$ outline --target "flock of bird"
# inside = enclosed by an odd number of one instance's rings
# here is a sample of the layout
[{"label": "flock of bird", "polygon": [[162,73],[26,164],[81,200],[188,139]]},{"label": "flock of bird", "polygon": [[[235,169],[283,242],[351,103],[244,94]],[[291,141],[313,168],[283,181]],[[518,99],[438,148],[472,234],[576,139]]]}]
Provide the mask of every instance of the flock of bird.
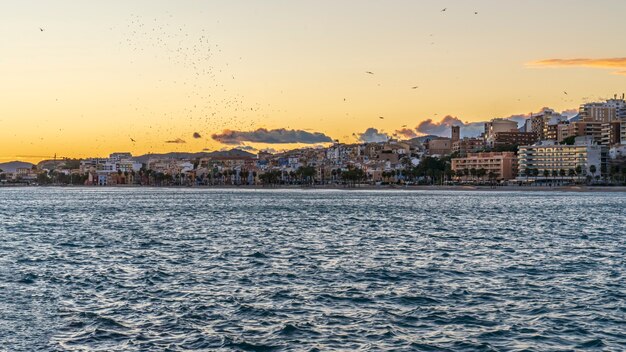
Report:
[{"label": "flock of bird", "polygon": [[[133,54],[131,63],[140,65],[145,60],[158,60],[171,67],[175,74],[168,78],[168,74],[164,75],[156,82],[157,88],[165,90],[175,88],[185,101],[181,110],[158,113],[151,111],[149,107],[135,106],[136,113],[142,117],[138,121],[152,120],[156,122],[148,126],[148,134],[159,136],[173,135],[168,141],[156,141],[148,135],[141,137],[157,144],[175,141],[180,144],[186,143],[184,136],[175,135],[182,129],[188,130],[189,137],[198,140],[203,140],[204,131],[219,131],[225,129],[245,129],[250,127],[250,120],[263,121],[274,111],[270,104],[262,104],[250,101],[234,90],[233,85],[224,82],[236,80],[231,64],[225,61],[219,44],[211,41],[209,33],[203,29],[195,33],[183,25],[173,25],[171,21],[152,19],[148,20],[134,14],[125,28],[125,39],[119,43],[129,49]],[[131,142],[137,142],[136,136],[130,136]]]},{"label": "flock of bird", "polygon": [[[143,121],[152,121],[145,135],[128,137],[132,143],[147,142],[154,144],[148,148],[158,148],[165,143],[186,143],[185,136],[178,135],[181,129],[187,130],[190,139],[210,141],[202,136],[208,131],[235,130],[247,130],[254,124],[261,125],[272,113],[279,112],[270,105],[251,102],[244,96],[236,92],[233,84],[224,82],[237,80],[236,75],[230,63],[224,61],[220,45],[211,41],[211,36],[206,30],[192,31],[184,25],[175,25],[172,21],[154,18],[149,19],[133,14],[121,34],[124,39],[118,43],[131,52],[130,62],[135,65],[140,73],[143,69],[144,63],[150,60],[158,60],[173,68],[171,72],[155,78],[154,87],[170,94],[172,85],[185,99],[184,107],[180,110],[154,111],[148,106],[141,104],[141,99],[137,98],[134,109],[139,118],[132,120]],[[168,136],[172,137],[166,141],[157,141],[154,136]],[[408,87],[413,90],[420,89],[419,84]],[[367,70],[365,74],[375,76],[375,72]],[[449,8],[442,8],[441,13],[447,12]],[[384,120],[386,116],[378,116],[379,120]],[[44,28],[40,27],[40,32],[44,32]],[[474,15],[478,15],[478,11],[474,11]],[[343,101],[348,101],[344,96]]]}]

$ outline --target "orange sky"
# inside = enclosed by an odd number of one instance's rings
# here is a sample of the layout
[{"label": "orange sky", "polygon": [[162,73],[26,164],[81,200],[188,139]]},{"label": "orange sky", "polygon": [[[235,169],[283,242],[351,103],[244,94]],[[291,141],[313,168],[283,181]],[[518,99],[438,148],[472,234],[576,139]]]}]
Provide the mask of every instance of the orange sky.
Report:
[{"label": "orange sky", "polygon": [[[356,141],[354,135],[372,126],[390,133],[404,125],[412,128],[425,119],[454,115],[467,122],[536,111],[546,105],[558,110],[575,108],[582,102],[626,91],[626,54],[621,44],[626,28],[626,2],[620,1],[461,1],[260,1],[132,1],[93,2],[61,0],[53,2],[23,1],[0,4],[0,161],[16,160],[36,161],[56,155],[70,157],[102,156],[114,151],[129,151],[136,155],[149,152],[214,150],[229,147],[210,138],[226,129],[240,131],[283,128],[318,132],[346,142]],[[245,143],[257,147],[289,148],[303,145]],[[165,143],[179,139],[186,143]]]}]

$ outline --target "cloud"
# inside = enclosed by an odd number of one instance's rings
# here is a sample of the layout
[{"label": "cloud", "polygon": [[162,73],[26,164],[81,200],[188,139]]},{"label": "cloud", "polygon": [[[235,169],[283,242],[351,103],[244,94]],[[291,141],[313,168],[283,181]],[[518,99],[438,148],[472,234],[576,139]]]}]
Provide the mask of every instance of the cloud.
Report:
[{"label": "cloud", "polygon": [[225,130],[221,133],[211,135],[212,139],[224,144],[238,145],[244,142],[263,143],[273,144],[294,143],[312,144],[333,142],[330,137],[320,132],[310,132],[302,130],[288,130],[283,128],[270,130],[262,128],[252,131],[239,131]]},{"label": "cloud", "polygon": [[378,129],[369,127],[371,128],[366,129],[366,131],[357,135],[358,140],[365,143],[370,143],[385,142],[389,140],[390,139],[389,135],[388,135],[383,132],[379,132]]},{"label": "cloud", "polygon": [[415,130],[414,130],[407,128],[403,128],[395,131],[394,134],[395,135],[409,139],[413,138],[418,136]]},{"label": "cloud", "polygon": [[419,133],[426,135],[433,135],[449,137],[451,134],[451,126],[461,126],[461,137],[478,137],[484,130],[484,122],[479,122],[465,123],[461,120],[459,118],[447,115],[440,122],[436,122],[432,119],[428,119],[419,123],[415,130]]},{"label": "cloud", "polygon": [[165,143],[176,144],[182,144],[186,143],[186,141],[180,138],[176,138],[175,140],[169,140],[165,141]]},{"label": "cloud", "polygon": [[535,61],[525,64],[530,67],[585,67],[590,68],[613,69],[617,68],[622,70],[613,73],[617,75],[626,75],[626,65],[626,57],[621,58],[600,58],[596,59],[586,58],[562,59],[547,59]]},{"label": "cloud", "polygon": [[197,139],[201,138],[201,136],[198,132],[194,132],[193,134],[193,138]]}]

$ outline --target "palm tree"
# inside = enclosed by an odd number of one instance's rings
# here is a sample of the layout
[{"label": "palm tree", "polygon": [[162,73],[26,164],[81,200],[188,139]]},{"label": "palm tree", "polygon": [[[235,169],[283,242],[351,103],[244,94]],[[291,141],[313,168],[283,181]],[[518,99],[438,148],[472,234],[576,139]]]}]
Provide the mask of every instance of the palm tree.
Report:
[{"label": "palm tree", "polygon": [[482,182],[483,178],[487,173],[486,169],[482,168],[481,168],[477,170],[477,175]]},{"label": "palm tree", "polygon": [[572,178],[576,175],[576,171],[575,170],[570,168],[568,171],[568,176]]},{"label": "palm tree", "polygon": [[493,184],[496,178],[496,173],[492,171],[489,171],[488,176],[489,181]]},{"label": "palm tree", "polygon": [[528,179],[532,172],[532,169],[531,169],[527,167],[523,170],[523,173],[526,178],[526,183],[528,183]]},{"label": "palm tree", "polygon": [[597,169],[595,165],[590,165],[589,170],[594,177],[595,177],[595,172],[596,174]]}]

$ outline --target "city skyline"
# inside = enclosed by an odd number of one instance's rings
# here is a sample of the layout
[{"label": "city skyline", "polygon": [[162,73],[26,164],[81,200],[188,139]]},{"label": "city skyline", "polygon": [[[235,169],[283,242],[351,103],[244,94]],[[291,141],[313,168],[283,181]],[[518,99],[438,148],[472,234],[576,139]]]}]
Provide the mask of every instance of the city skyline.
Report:
[{"label": "city skyline", "polygon": [[0,160],[37,161],[55,156],[77,158],[126,151],[138,154],[154,152],[216,150],[241,146],[282,149],[339,141],[353,144],[369,127],[390,136],[406,128],[420,135],[416,127],[430,118],[435,125],[448,115],[468,123],[539,111],[543,106],[562,111],[577,109],[582,102],[600,100],[626,91],[626,59],[617,44],[626,26],[620,19],[626,5],[618,1],[603,1],[601,5],[578,1],[506,3],[493,1],[399,2],[363,4],[357,1],[312,3],[266,2],[260,4],[245,1],[172,4],[164,1],[94,4],[66,1],[51,3],[29,1],[2,5],[1,49],[4,54],[0,61],[2,75],[0,117]]}]

